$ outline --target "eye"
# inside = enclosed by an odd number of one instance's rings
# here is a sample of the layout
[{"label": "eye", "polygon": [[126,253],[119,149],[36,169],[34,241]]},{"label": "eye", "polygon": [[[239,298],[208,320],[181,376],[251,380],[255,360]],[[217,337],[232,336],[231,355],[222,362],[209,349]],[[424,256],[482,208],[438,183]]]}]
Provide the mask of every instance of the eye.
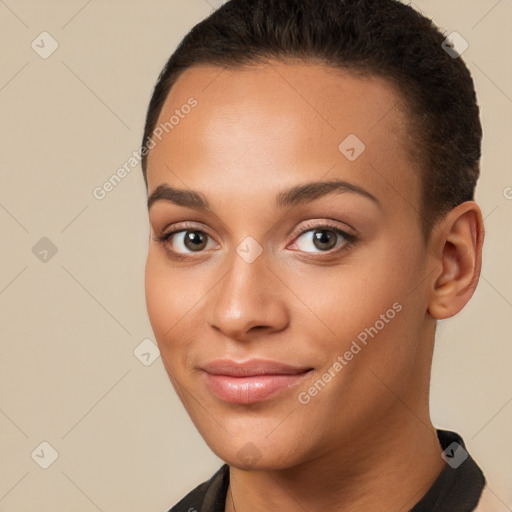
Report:
[{"label": "eye", "polygon": [[189,229],[174,229],[170,231],[162,233],[153,237],[153,239],[163,245],[170,255],[178,259],[185,257],[183,254],[199,253],[211,245],[212,239],[208,233],[194,226],[186,225],[184,227]]},{"label": "eye", "polygon": [[[349,233],[332,224],[316,224],[303,227],[295,237],[292,247],[297,247],[300,251],[308,253],[334,255],[348,248],[357,241],[356,236]],[[207,232],[191,224],[186,223],[154,236],[154,240],[163,246],[171,258],[178,260],[188,260],[193,253],[201,254],[210,248],[219,246]]]},{"label": "eye", "polygon": [[209,235],[201,231],[197,230],[184,230],[173,233],[175,234],[172,237],[172,243],[175,251],[178,247],[178,252],[182,252],[183,247],[193,252],[199,252],[207,246],[208,242]]},{"label": "eye", "polygon": [[336,253],[349,247],[357,238],[353,235],[348,233],[336,226],[323,224],[323,225],[307,226],[301,230],[293,245],[298,247],[302,252],[323,253]]}]

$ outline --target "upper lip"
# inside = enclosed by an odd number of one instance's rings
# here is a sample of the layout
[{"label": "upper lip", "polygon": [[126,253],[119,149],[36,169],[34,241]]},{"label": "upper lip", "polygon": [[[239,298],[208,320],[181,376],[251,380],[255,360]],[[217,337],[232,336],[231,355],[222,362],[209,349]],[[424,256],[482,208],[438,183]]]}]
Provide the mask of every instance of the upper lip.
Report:
[{"label": "upper lip", "polygon": [[240,362],[227,359],[222,359],[208,362],[201,369],[210,374],[217,375],[222,375],[239,377],[246,376],[273,375],[293,375],[303,373],[312,369],[311,367],[299,366],[295,366],[288,364],[275,361],[259,359],[252,359]]}]

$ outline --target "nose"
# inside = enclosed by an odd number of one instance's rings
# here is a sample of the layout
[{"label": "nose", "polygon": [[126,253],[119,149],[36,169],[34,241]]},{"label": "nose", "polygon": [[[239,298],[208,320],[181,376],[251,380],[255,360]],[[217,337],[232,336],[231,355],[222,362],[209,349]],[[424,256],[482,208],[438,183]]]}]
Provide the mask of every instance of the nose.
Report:
[{"label": "nose", "polygon": [[289,311],[286,304],[286,290],[281,280],[276,277],[275,270],[270,268],[264,251],[256,260],[249,263],[237,254],[233,255],[233,263],[211,296],[209,324],[215,329],[219,330],[227,337],[240,341],[249,341],[253,338],[285,329],[289,322]]}]

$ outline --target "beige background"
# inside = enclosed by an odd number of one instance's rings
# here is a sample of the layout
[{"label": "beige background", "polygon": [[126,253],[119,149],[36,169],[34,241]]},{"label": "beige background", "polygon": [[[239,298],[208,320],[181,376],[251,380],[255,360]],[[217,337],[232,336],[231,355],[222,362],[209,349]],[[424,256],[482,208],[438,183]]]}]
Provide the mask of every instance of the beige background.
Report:
[{"label": "beige background", "polygon": [[[101,202],[92,195],[139,147],[146,109],[155,80],[167,58],[187,31],[222,2],[200,0],[130,1],[82,0],[54,1],[0,0],[1,32],[0,100],[2,127],[0,214],[3,246],[1,251],[0,298],[2,329],[0,371],[0,512],[72,512],[165,511],[198,483],[209,477],[221,464],[200,438],[174,393],[159,358],[146,367],[133,352],[145,338],[154,339],[145,309],[143,277],[148,231],[144,186],[139,165]],[[433,370],[431,413],[436,427],[458,430],[489,479],[494,493],[512,509],[512,276],[509,265],[512,260],[512,141],[512,0],[416,0],[416,6],[436,21],[447,33],[456,30],[470,43],[464,57],[474,76],[484,124],[483,173],[476,195],[484,213],[487,232],[482,278],[474,298],[459,316],[440,324]],[[43,30],[49,33],[60,45],[52,55],[44,60],[30,46]],[[58,248],[44,263],[31,250],[45,236]],[[59,456],[46,470],[38,465],[51,462],[51,449],[39,444],[46,440]]]}]

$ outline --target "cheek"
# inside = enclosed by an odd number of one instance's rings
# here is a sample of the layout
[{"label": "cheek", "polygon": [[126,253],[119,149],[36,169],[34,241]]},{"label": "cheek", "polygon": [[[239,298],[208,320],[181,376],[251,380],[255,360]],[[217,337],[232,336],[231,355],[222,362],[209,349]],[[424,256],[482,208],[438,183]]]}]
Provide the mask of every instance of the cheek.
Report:
[{"label": "cheek", "polygon": [[176,364],[181,359],[176,355],[180,348],[172,341],[176,339],[175,332],[179,325],[179,321],[185,314],[179,300],[181,290],[177,289],[176,285],[158,258],[154,257],[150,252],[146,263],[145,278],[145,292],[148,317],[160,352],[161,358],[167,373],[177,393],[180,394],[181,386],[177,385],[182,379],[179,375],[180,364]]},{"label": "cheek", "polygon": [[172,325],[169,321],[169,311],[173,311],[170,303],[171,295],[168,293],[169,285],[166,274],[150,249],[147,258],[145,270],[145,294],[148,316],[159,345],[161,341],[161,334]]},{"label": "cheek", "polygon": [[148,316],[166,369],[177,375],[187,368],[192,352],[191,348],[195,346],[201,337],[205,317],[204,310],[208,293],[213,285],[205,273],[194,273],[188,268],[181,269],[171,268],[165,256],[159,253],[156,249],[150,248],[148,254],[145,270],[145,293]]},{"label": "cheek", "polygon": [[[378,320],[380,328],[382,321],[394,321],[396,311],[391,308],[395,302],[403,303],[409,290],[407,276],[398,268],[394,268],[398,262],[390,263],[383,255],[369,259],[361,258],[357,264],[334,267],[313,267],[309,269],[307,278],[294,278],[294,290],[297,296],[302,297],[306,307],[315,314],[313,320],[321,330],[329,334],[325,341],[329,344],[344,340],[351,340],[366,328],[372,327]],[[386,315],[384,320],[380,320],[380,315]],[[343,342],[338,348],[343,348]],[[308,319],[313,315],[307,315]]]},{"label": "cheek", "polygon": [[[417,245],[411,248],[399,243],[373,244],[371,250],[358,252],[357,262],[336,268],[312,268],[307,279],[296,282],[301,288],[296,294],[307,298],[307,303],[311,310],[317,313],[318,319],[314,321],[327,336],[317,336],[316,349],[324,354],[325,364],[332,364],[339,356],[352,349],[357,355],[347,354],[351,373],[361,363],[365,368],[375,363],[379,369],[386,363],[402,366],[413,360],[426,308],[426,298],[419,288],[422,277],[423,256]],[[360,346],[361,350],[354,346],[353,341]]]},{"label": "cheek", "polygon": [[166,352],[174,348],[171,341],[176,338],[175,334],[180,328],[184,318],[193,306],[193,301],[190,296],[193,289],[197,289],[197,286],[185,286],[179,274],[170,270],[161,256],[150,248],[147,258],[145,272],[145,289],[146,305],[149,319],[163,358]]}]

